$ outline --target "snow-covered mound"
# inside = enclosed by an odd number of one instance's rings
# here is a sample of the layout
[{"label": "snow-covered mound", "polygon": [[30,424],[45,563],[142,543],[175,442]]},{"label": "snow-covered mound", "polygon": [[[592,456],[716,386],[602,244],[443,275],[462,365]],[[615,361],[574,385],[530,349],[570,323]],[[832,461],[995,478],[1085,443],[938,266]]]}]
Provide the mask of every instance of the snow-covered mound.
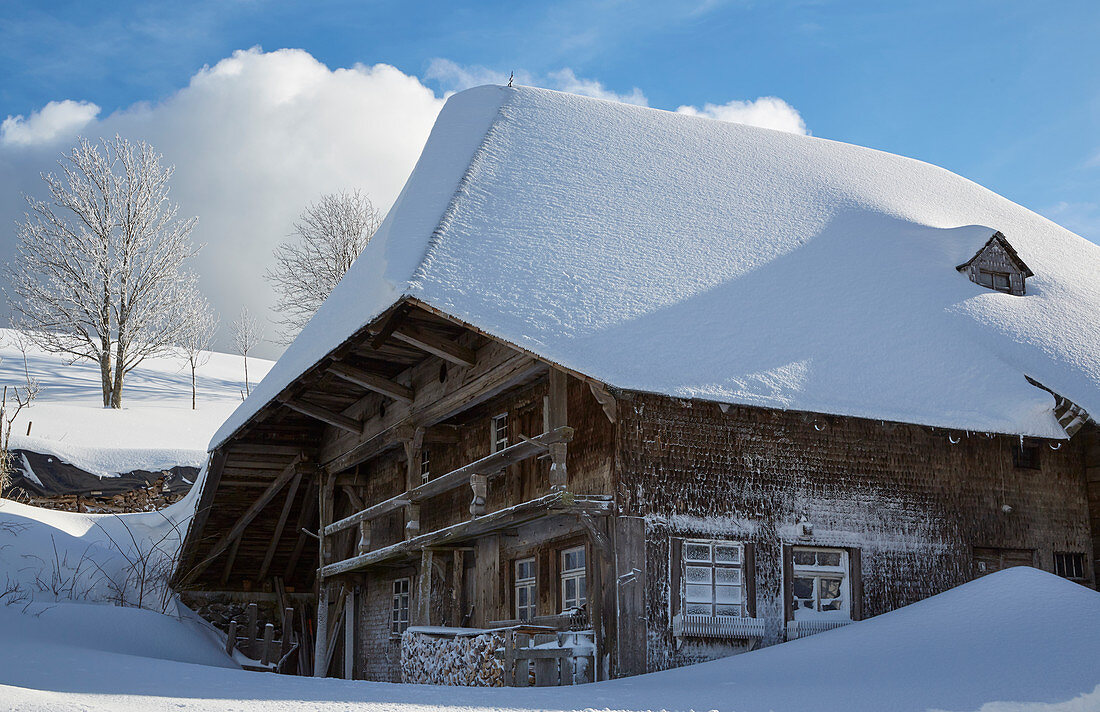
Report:
[{"label": "snow-covered mound", "polygon": [[[5,605],[18,607],[29,602],[113,602],[168,613],[179,613],[179,606],[167,583],[195,508],[200,488],[193,488],[182,500],[160,511],[125,514],[83,514],[32,507],[0,498],[0,609]],[[205,469],[199,472],[200,484]]]},{"label": "snow-covered mound", "polygon": [[[1053,398],[1027,382],[1027,375],[1095,414],[1100,406],[1100,247],[957,175],[923,162],[841,143],[532,88],[480,87],[450,97],[409,180],[374,239],[268,377],[216,434],[211,446],[219,444],[298,376],[402,296],[410,296],[560,365],[619,387],[687,397],[982,431],[1065,438],[1052,413]],[[1002,232],[1034,273],[1021,297],[985,290],[956,271],[997,231]]]},{"label": "snow-covered mound", "polygon": [[[126,377],[122,410],[103,409],[98,364],[80,361],[71,364],[67,358],[28,346],[24,365],[24,355],[17,345],[18,333],[4,328],[0,332],[0,385],[23,386],[26,378],[24,367],[40,383],[41,391],[35,402],[20,413],[12,431],[11,447],[51,455],[91,473],[104,477],[137,470],[157,471],[177,466],[200,467],[205,460],[207,443],[211,435],[241,401],[244,375],[241,356],[212,352],[208,362],[197,369],[197,409],[191,407],[190,370],[184,357],[166,357],[146,360]],[[249,380],[258,380],[266,374],[273,362],[249,358]]]},{"label": "snow-covered mound", "polygon": [[[453,688],[297,678],[169,662],[170,643],[128,637],[134,625],[112,610],[103,611],[125,633],[110,644],[95,645],[87,630],[103,631],[103,618],[90,609],[78,617],[61,612],[68,632],[62,637],[50,614],[13,621],[13,613],[0,610],[0,701],[10,710],[235,710],[241,712],[274,712],[303,709],[383,712],[439,709],[472,710],[718,710],[734,712],[980,712],[1096,712],[1100,704],[1100,594],[1042,571],[1019,568],[996,573],[906,608],[838,630],[754,652],[696,666],[620,680],[565,688]],[[148,624],[148,635],[155,637],[171,634],[167,625]],[[202,645],[181,639],[180,648],[200,653]]]}]

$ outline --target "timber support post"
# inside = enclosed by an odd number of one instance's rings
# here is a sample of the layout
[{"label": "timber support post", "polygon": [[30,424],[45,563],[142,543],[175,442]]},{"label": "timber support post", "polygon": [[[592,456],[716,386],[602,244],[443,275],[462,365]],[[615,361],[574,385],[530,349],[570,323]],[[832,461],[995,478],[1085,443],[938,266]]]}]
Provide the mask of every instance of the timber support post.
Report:
[{"label": "timber support post", "polygon": [[[568,374],[557,368],[552,367],[549,372],[549,390],[545,405],[545,424],[547,432],[568,424]],[[549,445],[551,464],[549,476],[551,489],[555,491],[565,490],[568,484],[567,463],[567,442],[558,442]]]},{"label": "timber support post", "polygon": [[327,677],[327,663],[329,659],[328,642],[329,595],[328,584],[323,574],[324,566],[331,562],[332,556],[330,538],[325,532],[325,527],[332,521],[333,513],[335,478],[327,471],[319,470],[321,482],[318,491],[319,533],[319,560],[320,564],[317,575],[318,599],[317,625],[314,668],[314,677]]}]

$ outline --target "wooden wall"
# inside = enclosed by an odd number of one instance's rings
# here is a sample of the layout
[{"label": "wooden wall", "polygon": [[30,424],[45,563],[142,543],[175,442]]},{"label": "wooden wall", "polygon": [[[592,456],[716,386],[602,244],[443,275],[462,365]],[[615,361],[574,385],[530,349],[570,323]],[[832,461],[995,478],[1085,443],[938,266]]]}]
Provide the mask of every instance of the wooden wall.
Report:
[{"label": "wooden wall", "polygon": [[973,547],[1032,549],[1037,567],[1052,571],[1054,551],[1080,551],[1093,558],[1085,480],[1084,438],[1079,438],[1055,451],[1042,443],[1042,470],[1014,468],[1011,445],[1019,438],[959,433],[925,427],[744,407],[731,407],[725,413],[715,404],[642,394],[620,394],[617,487],[622,513],[645,518],[646,609],[649,669],[661,669],[728,654],[738,646],[673,640],[669,610],[669,536],[692,536],[753,542],[756,556],[757,613],[772,620],[774,632],[765,643],[778,641],[783,621],[781,544],[800,543],[795,522],[804,515],[814,526],[813,538],[804,543],[858,548],[861,552],[864,615],[876,615],[942,591],[974,577]]}]

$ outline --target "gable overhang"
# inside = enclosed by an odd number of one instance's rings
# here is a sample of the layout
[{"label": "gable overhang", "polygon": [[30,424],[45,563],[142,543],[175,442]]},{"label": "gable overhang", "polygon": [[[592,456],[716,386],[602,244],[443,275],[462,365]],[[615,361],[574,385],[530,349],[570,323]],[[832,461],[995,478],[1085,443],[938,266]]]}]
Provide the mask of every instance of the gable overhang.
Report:
[{"label": "gable overhang", "polygon": [[1003,248],[1010,259],[1020,272],[1026,277],[1031,277],[1035,275],[1019,256],[1017,252],[1000,231],[996,231],[987,241],[970,259],[956,267],[957,271],[963,272],[992,244],[995,242]]}]

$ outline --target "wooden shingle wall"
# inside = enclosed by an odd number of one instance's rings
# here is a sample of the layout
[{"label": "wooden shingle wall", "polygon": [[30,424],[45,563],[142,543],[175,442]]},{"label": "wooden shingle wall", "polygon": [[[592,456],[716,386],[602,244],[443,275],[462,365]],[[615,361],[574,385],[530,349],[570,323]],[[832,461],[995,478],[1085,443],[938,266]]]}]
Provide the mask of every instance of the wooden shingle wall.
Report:
[{"label": "wooden shingle wall", "polygon": [[[876,615],[940,592],[974,577],[973,547],[997,547],[1034,550],[1035,565],[1051,572],[1055,550],[1081,552],[1093,560],[1085,475],[1085,439],[1079,437],[1055,450],[1040,442],[1042,466],[1039,470],[1015,468],[1012,455],[1013,437],[960,433],[926,427],[735,406],[724,413],[716,404],[643,394],[620,394],[617,488],[622,511],[646,520],[646,608],[649,670],[662,669],[732,653],[738,646],[672,638],[669,608],[670,535],[751,541],[755,549],[757,615],[773,621],[767,644],[779,640],[783,618],[781,545],[795,543],[860,549],[863,616]],[[804,516],[813,526],[812,538],[800,539],[796,522]]]}]

